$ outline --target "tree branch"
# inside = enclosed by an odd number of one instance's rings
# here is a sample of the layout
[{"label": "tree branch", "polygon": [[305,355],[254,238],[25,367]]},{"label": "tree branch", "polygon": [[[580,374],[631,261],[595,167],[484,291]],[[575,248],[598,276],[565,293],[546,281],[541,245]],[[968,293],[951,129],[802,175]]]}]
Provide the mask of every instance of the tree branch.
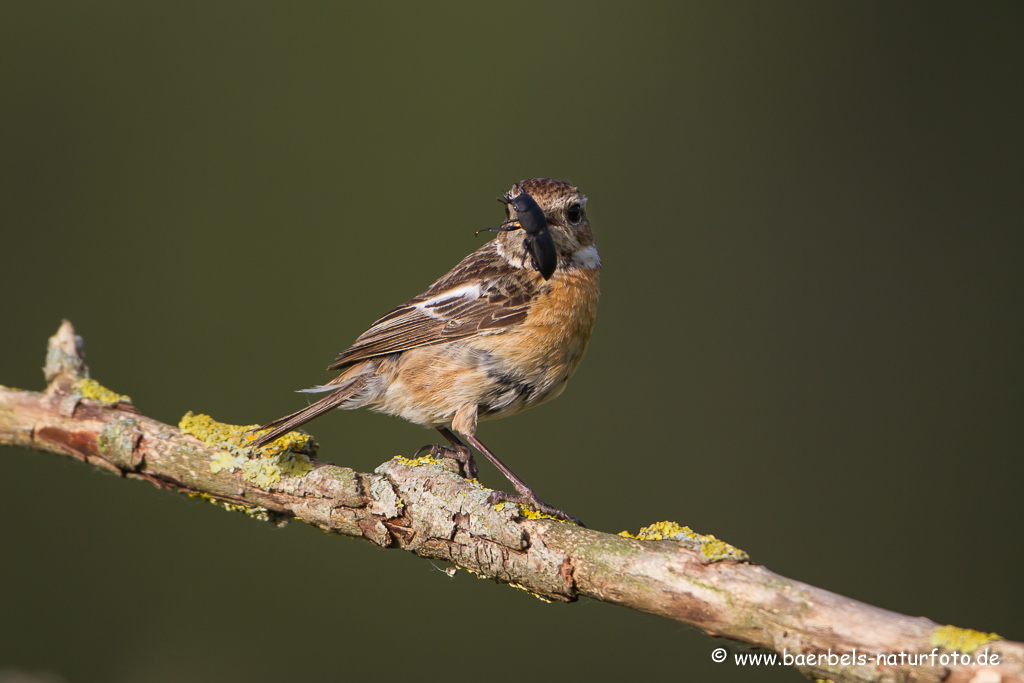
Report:
[{"label": "tree branch", "polygon": [[1024,682],[1024,644],[884,610],[781,576],[748,561],[743,552],[719,540],[667,522],[649,526],[637,536],[612,535],[553,520],[515,505],[487,505],[489,490],[458,475],[456,464],[446,460],[394,458],[368,474],[317,461],[311,437],[292,434],[260,449],[249,449],[246,428],[219,424],[204,416],[186,415],[178,429],[141,415],[125,396],[116,395],[88,378],[80,339],[66,320],[49,344],[45,373],[50,386],[42,393],[0,387],[0,443],[65,455],[132,479],[141,479],[279,524],[294,518],[328,531],[362,538],[381,547],[398,548],[521,588],[545,600],[570,602],[584,596],[681,621],[710,634],[788,655],[787,660],[808,677],[839,682],[888,681]]}]

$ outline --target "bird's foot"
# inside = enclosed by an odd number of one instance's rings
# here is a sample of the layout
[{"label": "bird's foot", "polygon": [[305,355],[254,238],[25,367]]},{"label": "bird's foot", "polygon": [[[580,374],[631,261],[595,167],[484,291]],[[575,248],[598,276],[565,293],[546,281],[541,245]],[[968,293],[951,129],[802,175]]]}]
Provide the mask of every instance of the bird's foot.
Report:
[{"label": "bird's foot", "polygon": [[450,458],[455,460],[460,463],[463,475],[468,479],[476,479],[478,472],[471,450],[465,446],[460,447],[456,446],[449,447],[436,444],[429,444],[423,446],[417,450],[412,459],[418,457],[424,451],[429,451],[430,455],[435,457]]},{"label": "bird's foot", "polygon": [[488,504],[494,504],[505,502],[519,504],[527,506],[539,512],[577,525],[586,528],[586,525],[578,518],[547,504],[542,501],[531,491],[524,494],[511,494],[499,491],[492,491],[488,498]]}]

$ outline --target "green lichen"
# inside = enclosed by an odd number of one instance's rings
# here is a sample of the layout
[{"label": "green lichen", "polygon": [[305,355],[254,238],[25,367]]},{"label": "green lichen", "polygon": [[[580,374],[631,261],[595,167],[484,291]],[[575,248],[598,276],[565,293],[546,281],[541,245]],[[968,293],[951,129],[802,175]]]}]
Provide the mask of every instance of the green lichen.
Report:
[{"label": "green lichen", "polygon": [[137,430],[137,421],[131,417],[125,416],[118,419],[105,423],[97,437],[97,449],[103,457],[122,468],[134,469],[137,465],[141,464],[141,456],[137,462],[133,462],[133,456],[141,434]]},{"label": "green lichen", "polygon": [[620,536],[642,540],[674,540],[696,546],[699,550],[702,558],[708,562],[715,562],[728,559],[743,561],[749,560],[749,554],[709,534],[700,534],[685,526],[669,521],[663,521],[644,527],[635,536],[627,531],[620,532]]},{"label": "green lichen", "polygon": [[986,643],[996,640],[1001,640],[1002,637],[994,633],[985,633],[970,629],[959,628],[951,625],[937,627],[931,637],[930,642],[933,647],[940,647],[947,650],[957,650],[965,654],[970,654]]},{"label": "green lichen", "polygon": [[215,475],[225,469],[232,472],[237,468],[241,468],[248,459],[246,455],[242,454],[234,456],[226,451],[220,451],[211,458],[210,469]]},{"label": "green lichen", "polygon": [[707,583],[698,580],[692,577],[687,577],[686,580],[690,583],[706,590],[723,594],[726,600],[731,604],[731,600],[727,591],[723,589]]},{"label": "green lichen", "polygon": [[196,437],[208,445],[224,449],[211,457],[210,470],[215,474],[225,470],[232,472],[240,469],[244,479],[262,488],[266,488],[281,481],[283,477],[301,478],[312,469],[309,456],[316,454],[317,444],[310,435],[296,432],[291,432],[262,447],[254,448],[251,443],[258,437],[258,433],[251,432],[259,425],[239,426],[219,422],[204,414],[194,414],[190,411],[179,421],[179,428],[182,432]]},{"label": "green lichen", "polygon": [[95,401],[109,405],[115,405],[119,403],[132,403],[131,397],[125,395],[121,395],[103,386],[94,379],[86,378],[82,378],[77,381],[74,388],[83,398]]}]

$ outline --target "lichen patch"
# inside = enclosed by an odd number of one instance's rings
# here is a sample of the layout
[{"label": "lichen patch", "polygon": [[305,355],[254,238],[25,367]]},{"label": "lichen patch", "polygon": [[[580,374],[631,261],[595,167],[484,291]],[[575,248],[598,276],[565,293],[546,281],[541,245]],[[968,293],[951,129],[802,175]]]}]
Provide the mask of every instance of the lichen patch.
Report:
[{"label": "lichen patch", "polygon": [[496,511],[502,511],[506,509],[511,509],[517,511],[517,516],[532,520],[547,519],[564,522],[565,520],[546,513],[535,510],[524,504],[507,502],[501,502],[494,505]]},{"label": "lichen patch", "polygon": [[970,654],[986,643],[1003,638],[997,634],[981,632],[975,630],[956,627],[952,625],[944,625],[936,628],[931,637],[930,642],[933,647],[940,647],[947,650],[957,650],[965,654]]},{"label": "lichen patch", "polygon": [[262,521],[271,522],[271,517],[270,512],[265,508],[257,506],[249,506],[231,503],[220,500],[204,492],[191,492],[189,497],[206,501],[216,506],[232,512],[241,512],[252,518]]},{"label": "lichen patch", "polygon": [[179,421],[179,429],[184,433],[194,436],[207,445],[224,449],[210,458],[210,471],[216,474],[226,470],[230,472],[241,470],[244,479],[263,489],[281,481],[285,477],[303,478],[312,468],[309,456],[316,454],[317,444],[310,435],[297,432],[291,432],[262,447],[254,448],[251,443],[258,438],[258,433],[251,431],[259,425],[240,426],[219,422],[204,414],[194,414],[190,411]]},{"label": "lichen patch", "polygon": [[440,460],[430,454],[413,459],[398,455],[393,459],[406,466],[415,467],[436,464],[442,464]]},{"label": "lichen patch", "polygon": [[694,532],[689,526],[682,526],[672,521],[661,521],[642,528],[636,535],[623,531],[618,535],[644,541],[674,540],[699,549],[702,559],[710,563],[728,559],[743,561],[749,560],[749,554],[721,540],[710,534],[701,534]]},{"label": "lichen patch", "polygon": [[129,396],[119,394],[105,387],[95,380],[88,378],[82,378],[77,381],[74,386],[74,390],[84,398],[108,405],[115,405],[119,403],[124,403],[131,404],[132,400]]}]

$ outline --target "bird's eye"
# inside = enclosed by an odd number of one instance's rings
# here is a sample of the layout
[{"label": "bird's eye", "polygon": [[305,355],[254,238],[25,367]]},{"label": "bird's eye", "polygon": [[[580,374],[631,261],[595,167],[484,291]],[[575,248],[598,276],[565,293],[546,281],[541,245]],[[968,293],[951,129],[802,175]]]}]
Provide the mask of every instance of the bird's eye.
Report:
[{"label": "bird's eye", "polygon": [[567,215],[571,223],[577,223],[581,220],[582,214],[581,208],[579,204],[572,204],[567,211]]}]

